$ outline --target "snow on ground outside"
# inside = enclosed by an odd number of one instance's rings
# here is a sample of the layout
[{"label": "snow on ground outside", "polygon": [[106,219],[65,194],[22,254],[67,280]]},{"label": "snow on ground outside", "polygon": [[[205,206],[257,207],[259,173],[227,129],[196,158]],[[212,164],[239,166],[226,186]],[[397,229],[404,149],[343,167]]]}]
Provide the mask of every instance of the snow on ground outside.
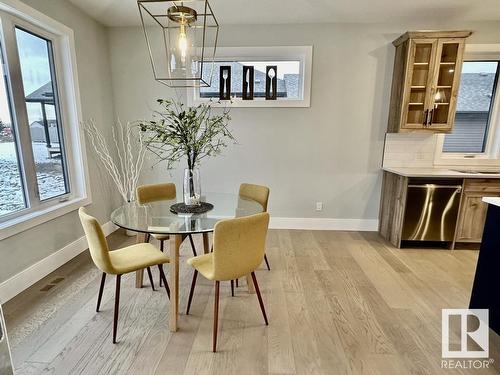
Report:
[{"label": "snow on ground outside", "polygon": [[[21,181],[18,166],[14,142],[0,142],[0,216],[16,211],[25,207],[23,197]],[[47,198],[64,194],[65,190],[64,178],[62,172],[61,159],[57,157],[50,159],[46,147],[45,143],[33,143],[33,149],[37,172],[38,185],[41,199],[47,199]]]}]

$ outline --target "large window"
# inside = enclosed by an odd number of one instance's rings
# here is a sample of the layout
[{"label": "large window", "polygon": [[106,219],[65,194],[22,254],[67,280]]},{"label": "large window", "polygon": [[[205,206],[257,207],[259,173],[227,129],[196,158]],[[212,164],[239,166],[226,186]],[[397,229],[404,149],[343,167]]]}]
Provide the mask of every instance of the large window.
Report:
[{"label": "large window", "polygon": [[71,30],[20,3],[18,7],[29,14],[4,6],[0,0],[0,210],[0,239],[65,213],[88,201],[86,194],[87,183],[83,156],[80,142],[78,93],[74,65],[74,48]]},{"label": "large window", "polygon": [[493,120],[494,99],[499,78],[500,65],[499,61],[465,61],[463,65],[454,126],[453,132],[445,136],[443,147],[443,152],[447,153],[470,154],[480,154],[485,152],[487,147]]},{"label": "large window", "polygon": [[[2,110],[0,114],[1,131],[0,142],[0,162],[2,169],[0,180],[0,218],[20,210],[37,205],[43,201],[69,193],[65,163],[65,159],[58,100],[52,44],[51,41],[33,32],[14,26],[14,28],[3,28],[2,49],[7,53],[2,53],[4,65],[9,67],[9,72],[2,71],[3,83],[0,88],[0,99],[2,103]],[[22,89],[22,100],[15,100],[11,92]],[[10,46],[5,45],[12,41],[14,36],[14,43]],[[30,190],[35,192],[34,196],[30,196]],[[8,55],[15,51],[15,56]],[[21,78],[16,80],[12,76]],[[11,88],[7,83],[11,81]]]}]

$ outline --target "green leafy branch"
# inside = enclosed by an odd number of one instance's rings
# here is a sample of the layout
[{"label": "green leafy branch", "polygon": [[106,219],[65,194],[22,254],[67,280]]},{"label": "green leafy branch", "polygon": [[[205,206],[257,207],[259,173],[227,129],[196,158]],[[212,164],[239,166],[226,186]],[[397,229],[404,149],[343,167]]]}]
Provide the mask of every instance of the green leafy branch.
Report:
[{"label": "green leafy branch", "polygon": [[143,139],[147,149],[157,156],[160,162],[165,160],[168,169],[172,169],[176,163],[186,156],[189,170],[195,168],[202,159],[220,154],[230,141],[235,142],[235,139],[228,128],[230,118],[228,109],[224,109],[221,114],[212,114],[212,107],[208,103],[185,109],[183,104],[170,100],[158,99],[157,101],[162,108],[153,114],[154,119],[150,121],[139,122],[140,129],[145,135]]}]

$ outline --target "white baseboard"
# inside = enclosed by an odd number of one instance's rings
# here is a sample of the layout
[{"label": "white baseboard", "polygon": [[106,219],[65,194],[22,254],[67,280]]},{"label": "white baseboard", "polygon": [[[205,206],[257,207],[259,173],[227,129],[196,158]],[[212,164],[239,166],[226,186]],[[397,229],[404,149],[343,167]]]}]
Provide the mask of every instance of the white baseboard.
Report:
[{"label": "white baseboard", "polygon": [[[43,259],[5,281],[0,284],[0,302],[4,303],[23,291],[64,264],[66,263],[84,251],[88,248],[87,242],[85,236],[83,236]],[[114,232],[117,228],[113,223],[109,221],[102,226],[104,233],[106,236]]]},{"label": "white baseboard", "polygon": [[275,217],[271,217],[270,222],[270,229],[292,229],[315,230],[330,230],[353,231],[378,231],[378,219],[345,219],[323,218],[297,218]]}]

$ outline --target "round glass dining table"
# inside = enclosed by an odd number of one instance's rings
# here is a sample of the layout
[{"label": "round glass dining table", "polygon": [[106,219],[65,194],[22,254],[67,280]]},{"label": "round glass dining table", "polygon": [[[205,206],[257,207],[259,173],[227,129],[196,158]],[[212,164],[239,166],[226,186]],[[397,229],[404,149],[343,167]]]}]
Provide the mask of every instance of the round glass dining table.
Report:
[{"label": "round glass dining table", "polygon": [[118,226],[136,232],[154,234],[175,234],[182,235],[212,232],[217,222],[223,219],[247,216],[263,212],[263,206],[255,201],[232,194],[220,193],[207,193],[201,200],[210,203],[214,206],[212,210],[202,214],[177,214],[171,211],[171,206],[177,202],[177,200],[168,200],[153,202],[141,205],[136,202],[127,203],[111,213],[111,221]]},{"label": "round glass dining table", "polygon": [[[209,243],[208,233],[213,231],[217,222],[224,219],[247,216],[263,212],[264,208],[260,203],[234,194],[218,193],[206,193],[201,200],[213,204],[213,209],[205,213],[199,214],[177,214],[171,211],[171,206],[179,201],[175,200],[167,200],[140,204],[136,202],[127,203],[113,211],[111,215],[111,221],[117,226],[137,233],[137,243],[145,242],[146,234],[164,234],[169,235],[170,271],[170,316],[169,320],[170,330],[175,332],[178,328],[179,284],[179,249],[184,239],[191,234],[202,234],[204,253],[208,253],[210,248]],[[136,287],[142,287],[143,277],[143,270],[136,272]],[[248,283],[250,289],[252,282]]]}]

